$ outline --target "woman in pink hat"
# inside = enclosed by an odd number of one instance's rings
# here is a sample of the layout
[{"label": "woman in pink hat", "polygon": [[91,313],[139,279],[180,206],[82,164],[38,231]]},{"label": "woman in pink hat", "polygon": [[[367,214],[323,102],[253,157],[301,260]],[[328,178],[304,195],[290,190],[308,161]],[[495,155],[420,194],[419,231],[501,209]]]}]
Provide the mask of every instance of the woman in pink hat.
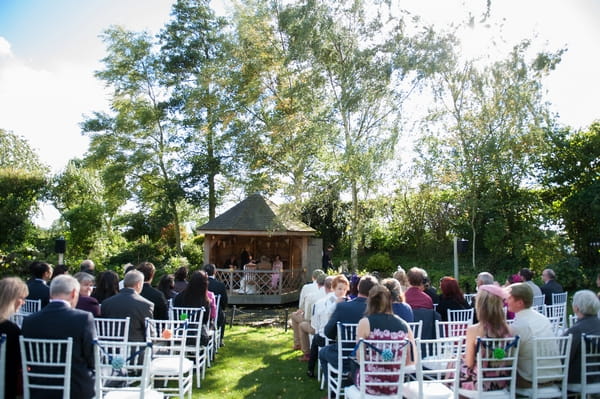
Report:
[{"label": "woman in pink hat", "polygon": [[[506,321],[504,309],[504,300],[507,296],[506,292],[502,287],[495,285],[481,285],[476,296],[476,311],[479,322],[468,327],[467,331],[465,347],[465,353],[461,370],[461,388],[473,390],[476,389],[476,373],[477,337],[498,338],[504,338],[514,336]],[[506,383],[504,380],[491,386],[484,386],[484,390],[493,390],[505,388]]]}]

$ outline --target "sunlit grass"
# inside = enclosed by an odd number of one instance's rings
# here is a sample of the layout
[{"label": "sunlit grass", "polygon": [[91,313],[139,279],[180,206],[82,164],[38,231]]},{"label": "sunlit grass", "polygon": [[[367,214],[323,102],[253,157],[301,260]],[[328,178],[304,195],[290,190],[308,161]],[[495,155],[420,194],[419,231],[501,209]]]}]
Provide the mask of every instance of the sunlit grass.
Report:
[{"label": "sunlit grass", "polygon": [[327,394],[319,389],[317,380],[306,377],[306,363],[298,361],[299,351],[292,350],[293,342],[291,329],[286,332],[282,328],[236,326],[226,329],[225,346],[221,348],[212,367],[207,369],[207,373],[200,389],[194,389],[193,398],[235,399],[244,398],[264,398],[268,399],[287,398],[319,398]]}]

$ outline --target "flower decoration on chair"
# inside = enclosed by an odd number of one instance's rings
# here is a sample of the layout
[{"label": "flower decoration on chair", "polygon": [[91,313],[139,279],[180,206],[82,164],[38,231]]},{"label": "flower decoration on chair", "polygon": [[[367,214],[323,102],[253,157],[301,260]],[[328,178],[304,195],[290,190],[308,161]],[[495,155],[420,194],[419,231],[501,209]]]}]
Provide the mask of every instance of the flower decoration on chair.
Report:
[{"label": "flower decoration on chair", "polygon": [[125,363],[125,359],[123,357],[119,356],[114,356],[110,361],[110,363],[113,369],[116,370],[120,370],[124,367]]},{"label": "flower decoration on chair", "polygon": [[384,361],[392,361],[394,358],[394,353],[388,348],[381,350],[381,356]]},{"label": "flower decoration on chair", "polygon": [[496,359],[501,360],[505,358],[506,356],[506,350],[502,348],[495,348],[493,351],[493,357]]}]

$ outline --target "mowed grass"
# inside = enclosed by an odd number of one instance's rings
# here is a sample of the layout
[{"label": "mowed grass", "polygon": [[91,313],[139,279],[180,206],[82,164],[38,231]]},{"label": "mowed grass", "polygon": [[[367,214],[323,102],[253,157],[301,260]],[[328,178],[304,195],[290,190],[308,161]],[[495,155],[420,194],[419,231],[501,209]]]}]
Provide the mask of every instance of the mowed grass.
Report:
[{"label": "mowed grass", "polygon": [[224,399],[255,398],[275,399],[280,398],[300,398],[317,399],[326,395],[326,391],[320,391],[317,380],[306,377],[307,363],[298,361],[301,351],[293,351],[293,337],[291,329],[285,332],[283,328],[264,327],[234,326],[231,328],[227,327],[225,333],[225,346],[220,349],[211,368],[207,369],[206,377],[203,381],[200,389],[195,388],[195,377],[194,382],[193,398]]}]

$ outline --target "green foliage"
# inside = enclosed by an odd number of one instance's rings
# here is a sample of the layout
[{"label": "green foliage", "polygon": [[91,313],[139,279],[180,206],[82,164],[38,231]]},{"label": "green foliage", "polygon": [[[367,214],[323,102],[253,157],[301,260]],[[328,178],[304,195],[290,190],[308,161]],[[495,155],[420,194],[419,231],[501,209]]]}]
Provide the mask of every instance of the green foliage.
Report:
[{"label": "green foliage", "polygon": [[388,253],[377,253],[371,256],[370,256],[366,264],[366,269],[370,272],[378,272],[381,277],[388,276],[392,275],[396,268],[391,259]]},{"label": "green foliage", "polygon": [[554,264],[548,265],[556,274],[558,282],[562,285],[564,290],[573,294],[575,292],[582,289],[589,289],[596,290],[595,284],[597,271],[593,269],[585,268],[579,259],[574,257],[568,257]]}]

